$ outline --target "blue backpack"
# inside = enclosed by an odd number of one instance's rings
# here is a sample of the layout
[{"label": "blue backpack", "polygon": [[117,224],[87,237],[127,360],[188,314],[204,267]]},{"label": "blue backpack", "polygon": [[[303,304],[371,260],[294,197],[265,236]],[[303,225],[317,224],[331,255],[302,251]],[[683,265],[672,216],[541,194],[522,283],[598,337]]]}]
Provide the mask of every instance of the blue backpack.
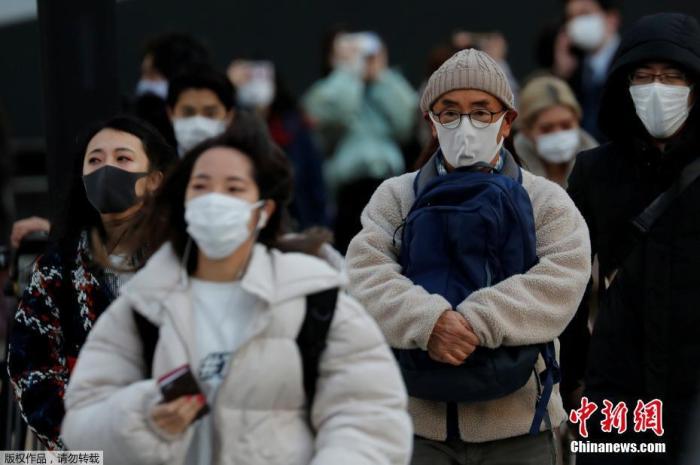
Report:
[{"label": "blue backpack", "polygon": [[[502,151],[506,158],[503,174],[479,171],[458,170],[448,174],[438,175],[442,161],[438,152],[416,176],[414,184],[416,199],[403,225],[400,259],[404,275],[431,293],[441,295],[455,308],[474,291],[491,286],[513,275],[524,273],[537,264],[534,217],[529,197],[522,185],[522,173],[508,152]],[[400,365],[409,394],[416,398],[453,403],[481,402],[501,398],[516,391],[526,384],[532,374],[539,354],[543,356],[547,368],[536,378],[542,387],[530,433],[538,433],[553,387],[559,377],[553,342],[528,346],[502,346],[496,349],[478,347],[460,367],[432,360],[426,351],[398,349],[394,351]]]}]

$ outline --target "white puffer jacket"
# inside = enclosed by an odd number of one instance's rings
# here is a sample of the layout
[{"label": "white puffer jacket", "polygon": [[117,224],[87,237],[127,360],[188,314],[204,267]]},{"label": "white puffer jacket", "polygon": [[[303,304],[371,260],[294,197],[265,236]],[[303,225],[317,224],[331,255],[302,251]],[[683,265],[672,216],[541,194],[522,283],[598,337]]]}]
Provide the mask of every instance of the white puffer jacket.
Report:
[{"label": "white puffer jacket", "polygon": [[[341,292],[320,367],[312,415],[313,433],[307,422],[301,358],[295,341],[306,311],[305,295],[342,285],[341,276],[322,261],[302,254],[286,254],[256,245],[241,286],[267,304],[259,313],[245,342],[233,356],[230,368],[211,407],[219,446],[214,452],[215,464],[353,465],[406,464],[411,454],[412,426],[405,409],[407,400],[400,373],[378,327],[357,302]],[[65,395],[66,412],[61,435],[73,450],[104,450],[105,464],[183,464],[193,429],[178,437],[169,437],[152,424],[148,413],[161,396],[154,380],[182,364],[196,365],[189,355],[194,353],[193,317],[186,278],[171,247],[166,244],[124,288],[122,294],[99,319],[82,350]],[[132,308],[160,327],[160,337],[153,357],[153,379],[145,379],[141,342],[133,319]]]}]

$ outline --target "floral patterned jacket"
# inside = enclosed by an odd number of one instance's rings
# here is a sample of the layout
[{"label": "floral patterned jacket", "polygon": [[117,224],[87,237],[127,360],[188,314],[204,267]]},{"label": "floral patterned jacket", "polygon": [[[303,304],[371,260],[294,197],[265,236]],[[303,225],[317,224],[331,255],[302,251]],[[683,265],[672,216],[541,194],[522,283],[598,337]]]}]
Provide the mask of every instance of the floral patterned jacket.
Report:
[{"label": "floral patterned jacket", "polygon": [[65,412],[63,402],[64,391],[79,352],[96,320],[115,298],[105,284],[103,271],[93,264],[85,232],[78,241],[76,254],[69,259],[63,259],[56,249],[52,249],[38,259],[35,264],[30,282],[22,297],[15,315],[9,338],[8,372],[24,419],[39,438],[49,449],[65,449],[60,437],[60,428]]}]

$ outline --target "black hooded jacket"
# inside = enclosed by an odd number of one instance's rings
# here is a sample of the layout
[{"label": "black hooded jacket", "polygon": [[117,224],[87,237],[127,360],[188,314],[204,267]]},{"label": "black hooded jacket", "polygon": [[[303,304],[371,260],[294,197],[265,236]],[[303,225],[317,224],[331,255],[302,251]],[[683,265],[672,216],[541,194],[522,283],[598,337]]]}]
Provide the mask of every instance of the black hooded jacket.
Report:
[{"label": "black hooded jacket", "polygon": [[[569,193],[587,221],[590,230],[593,253],[597,252],[602,274],[612,283],[600,295],[598,317],[590,344],[585,381],[588,398],[626,400],[630,411],[630,424],[637,398],[647,402],[656,398],[664,401],[665,440],[670,457],[677,457],[692,407],[700,392],[700,180],[691,185],[657,221],[646,236],[638,236],[630,222],[658,196],[669,188],[685,165],[700,155],[700,105],[694,105],[681,132],[670,140],[663,152],[654,145],[636,113],[629,91],[628,75],[640,64],[653,61],[670,62],[685,72],[696,86],[700,84],[700,26],[694,18],[680,14],[665,13],[642,18],[625,34],[612,66],[601,102],[600,126],[611,142],[580,154],[569,181]],[[676,463],[674,459],[663,460],[657,463]]]}]

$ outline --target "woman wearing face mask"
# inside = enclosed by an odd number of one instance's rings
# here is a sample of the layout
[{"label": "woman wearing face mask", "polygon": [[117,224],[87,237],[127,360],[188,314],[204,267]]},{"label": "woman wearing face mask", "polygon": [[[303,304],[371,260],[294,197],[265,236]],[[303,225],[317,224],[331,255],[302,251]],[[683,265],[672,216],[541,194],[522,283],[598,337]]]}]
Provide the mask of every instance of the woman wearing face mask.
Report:
[{"label": "woman wearing face mask", "polygon": [[75,174],[65,205],[65,211],[51,232],[53,246],[36,262],[29,287],[25,291],[15,315],[13,328],[10,336],[8,365],[14,389],[24,418],[46,446],[53,449],[64,447],[60,434],[60,425],[64,414],[63,393],[80,350],[93,324],[117,295],[121,286],[141,264],[146,253],[143,245],[134,240],[144,225],[142,212],[143,199],[159,185],[165,170],[177,160],[174,151],[152,127],[134,118],[119,116],[97,126],[88,133],[80,156],[76,158]]},{"label": "woman wearing face mask", "polygon": [[[308,367],[296,339],[305,318],[308,296],[341,287],[341,276],[320,260],[303,254],[281,252],[276,248],[282,233],[282,216],[291,192],[291,174],[287,161],[273,147],[262,126],[238,123],[224,134],[201,145],[187,155],[165,183],[154,207],[153,236],[162,247],[130,282],[93,331],[80,357],[66,396],[67,415],[63,426],[66,442],[74,449],[89,447],[104,450],[107,464],[219,464],[228,463],[297,465],[306,464],[405,464],[410,450],[411,428],[405,410],[406,394],[393,358],[376,325],[357,302],[341,292],[331,306],[335,311],[315,379],[306,377]],[[205,396],[185,396],[163,403],[156,379],[185,364],[189,365]],[[138,314],[160,329],[149,370],[144,370],[144,353],[133,315]],[[303,387],[306,382],[316,383],[315,395],[308,406]],[[192,423],[205,401],[211,412]]]},{"label": "woman wearing face mask", "polygon": [[527,170],[536,175],[544,177],[566,188],[566,181],[573,167],[576,153],[598,146],[597,142],[584,130],[580,127],[581,109],[572,91],[564,81],[554,77],[543,76],[534,79],[527,84],[521,93],[520,110],[521,131],[514,137],[514,148]]},{"label": "woman wearing face mask", "polygon": [[[631,417],[640,400],[645,404],[656,398],[663,402],[663,411],[658,414],[664,430],[662,438],[649,431],[636,434],[631,427],[623,436],[615,434],[614,442],[665,442],[667,454],[655,454],[653,463],[670,464],[685,463],[681,458],[687,447],[697,443],[697,438],[689,435],[692,411],[700,392],[700,313],[697,308],[700,297],[700,227],[700,187],[695,177],[700,149],[700,111],[697,104],[697,86],[700,81],[700,24],[691,16],[667,13],[643,17],[624,35],[610,72],[601,103],[600,126],[611,142],[581,154],[569,179],[569,193],[589,224],[592,244],[600,265],[599,279],[605,286],[598,295],[599,310],[588,353],[584,395],[600,405],[606,399],[615,405],[625,401]],[[576,458],[578,463],[613,464],[646,463],[633,456],[591,454]],[[589,422],[592,442],[611,440],[609,433],[600,431],[599,422]]]},{"label": "woman wearing face mask", "polygon": [[[421,107],[430,123],[439,148],[418,174],[414,172],[388,180],[378,188],[362,215],[363,230],[351,241],[347,257],[352,292],[376,319],[392,348],[424,350],[432,360],[460,367],[480,347],[495,349],[500,347],[544,343],[555,340],[571,318],[585,289],[590,273],[590,247],[585,223],[565,192],[554,183],[518,169],[511,154],[501,147],[517,114],[513,106],[513,96],[504,73],[486,53],[469,49],[458,52],[431,76],[421,100]],[[527,271],[476,291],[454,306],[439,293],[431,293],[403,275],[400,262],[401,230],[416,198],[414,188],[422,183],[421,178],[428,175],[435,181],[464,169],[481,171],[495,176],[514,176],[530,200],[538,262]],[[532,375],[524,385],[504,397],[470,403],[426,400],[430,395],[410,397],[409,406],[417,436],[414,446],[413,464],[446,463],[453,460],[465,463],[468,457],[478,455],[485,463],[536,464],[555,463],[551,429],[556,429],[566,418],[558,388],[554,388],[546,409],[549,420],[539,424],[532,421],[539,387]],[[460,253],[469,253],[469,242],[460,242],[464,247],[441,251],[442,244],[435,244],[434,254],[443,254],[458,264]],[[490,239],[486,237],[473,237],[474,246]],[[534,423],[536,430],[528,435]]]}]

